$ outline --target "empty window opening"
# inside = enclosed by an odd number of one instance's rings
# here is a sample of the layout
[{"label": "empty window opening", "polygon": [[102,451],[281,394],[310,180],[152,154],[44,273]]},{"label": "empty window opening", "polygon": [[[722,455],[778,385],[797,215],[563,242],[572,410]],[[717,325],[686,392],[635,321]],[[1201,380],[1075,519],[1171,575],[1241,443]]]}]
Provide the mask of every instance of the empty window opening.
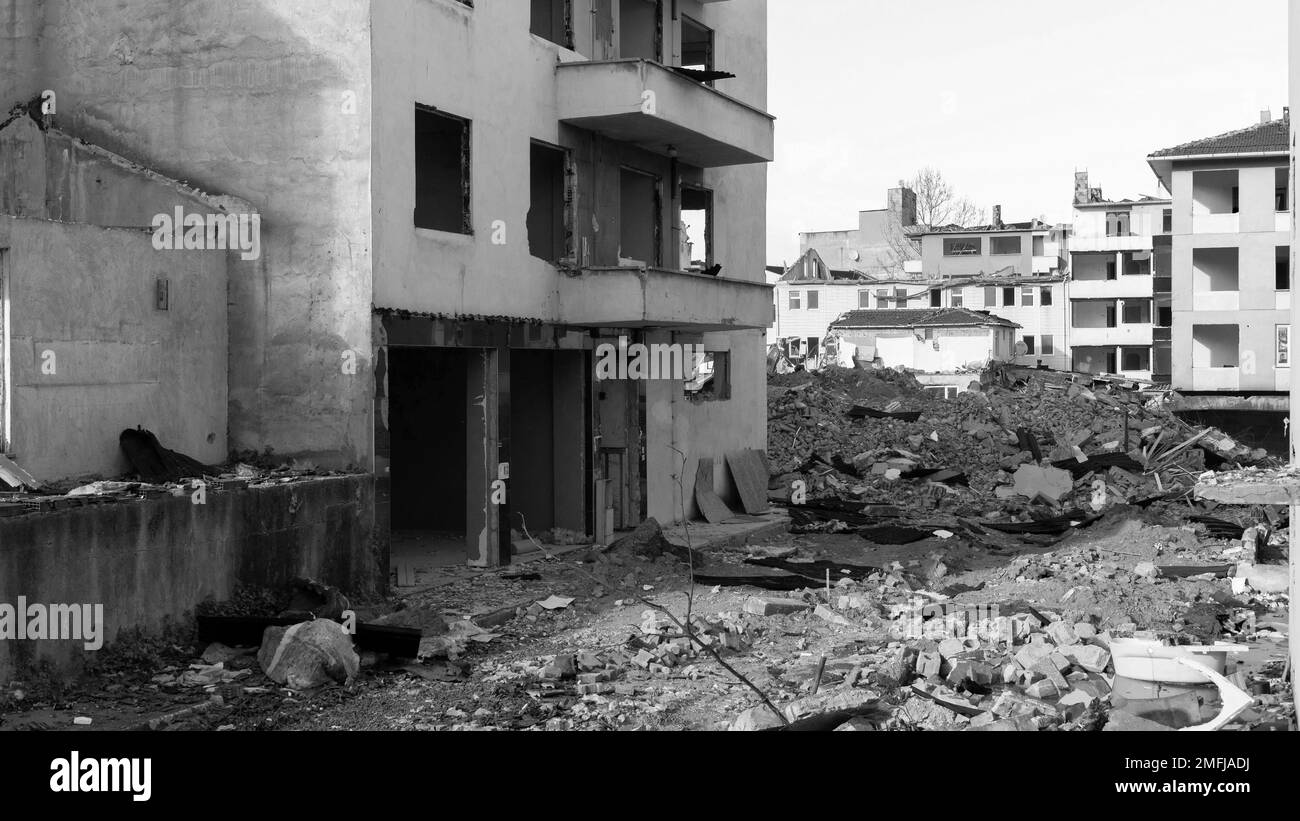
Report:
[{"label": "empty window opening", "polygon": [[1275,272],[1275,288],[1279,291],[1290,291],[1290,246],[1280,246],[1276,249]]},{"label": "empty window opening", "polygon": [[1289,168],[1277,168],[1275,174],[1275,210],[1278,212],[1288,212],[1290,208],[1289,183],[1290,172]]},{"label": "empty window opening", "polygon": [[685,15],[681,15],[681,67],[701,71],[712,71],[714,67],[714,32],[709,28]]},{"label": "empty window opening", "polygon": [[1089,347],[1072,347],[1072,370],[1081,373],[1095,374],[1116,373],[1118,363],[1115,348]]},{"label": "empty window opening", "polygon": [[1127,347],[1121,349],[1121,367],[1124,372],[1147,371],[1151,370],[1151,352],[1149,348],[1139,348]]},{"label": "empty window opening", "polygon": [[1192,354],[1193,368],[1237,368],[1240,363],[1239,345],[1240,327],[1235,325],[1193,325]]},{"label": "empty window opening", "polygon": [[1151,265],[1152,255],[1148,250],[1143,252],[1126,252],[1123,256],[1123,274],[1130,276],[1150,276],[1152,271]]},{"label": "empty window opening", "polygon": [[977,237],[969,238],[943,238],[943,256],[977,256],[982,254],[982,239]]},{"label": "empty window opening", "polygon": [[1193,213],[1202,215],[1213,214],[1238,214],[1239,202],[1238,172],[1235,170],[1195,171],[1193,177]]},{"label": "empty window opening", "polygon": [[623,167],[621,171],[620,190],[620,263],[627,263],[654,266],[661,265],[659,245],[661,204],[658,179],[654,176]]},{"label": "empty window opening", "polygon": [[942,307],[942,291],[937,289],[930,291],[930,306],[935,308]]},{"label": "empty window opening", "polygon": [[1152,306],[1150,301],[1146,300],[1129,300],[1124,303],[1123,308],[1123,324],[1147,324],[1151,323],[1152,314],[1151,310]]},{"label": "empty window opening", "polygon": [[1108,260],[1106,263],[1106,273],[1105,280],[1117,280],[1117,263],[1113,260]]},{"label": "empty window opening", "polygon": [[683,186],[681,193],[681,216],[683,245],[681,269],[691,271],[702,271],[711,267],[715,262],[712,251],[713,247],[713,192],[707,189]]},{"label": "empty window opening", "polygon": [[1052,306],[1054,301],[1053,290],[1051,287],[1044,287],[1040,289],[1040,304],[1043,306]]},{"label": "empty window opening", "polygon": [[1093,300],[1077,300],[1072,302],[1072,326],[1076,328],[1116,328],[1116,306],[1113,302]]},{"label": "empty window opening", "polygon": [[1026,350],[1024,355],[1034,355],[1036,352],[1036,341],[1034,336],[1030,335],[1023,336],[1023,343]]},{"label": "empty window opening", "polygon": [[661,9],[660,3],[647,0],[619,0],[619,38],[620,56],[624,59],[641,59],[656,62],[662,62],[661,51],[662,36]]},{"label": "empty window opening", "polygon": [[1003,288],[1002,301],[1003,307],[1016,307],[1016,288],[1012,287]]},{"label": "empty window opening", "polygon": [[530,29],[531,33],[556,44],[571,49],[573,44],[571,14],[572,16],[571,0],[531,0],[531,18]]},{"label": "empty window opening", "polygon": [[416,227],[462,234],[472,234],[470,207],[470,121],[418,105],[415,114],[415,156],[416,188],[414,223]]},{"label": "empty window opening", "polygon": [[1239,290],[1239,248],[1195,248],[1193,252],[1193,293],[1235,292]]},{"label": "empty window opening", "polygon": [[529,247],[531,255],[552,262],[571,256],[566,225],[568,155],[566,151],[533,141],[530,148],[531,180],[530,206],[527,218]]},{"label": "empty window opening", "polygon": [[1167,305],[1162,305],[1157,308],[1156,315],[1156,326],[1164,328],[1168,328],[1172,326],[1172,307]]},{"label": "empty window opening", "polygon": [[995,236],[990,238],[990,255],[1017,255],[1022,253],[1022,237],[1018,236]]},{"label": "empty window opening", "polygon": [[[687,398],[696,401],[724,401],[730,399],[731,392],[730,379],[730,352],[708,352],[698,365],[693,376],[684,382],[684,393]],[[808,345],[808,359],[814,362],[820,355],[819,340],[815,338],[805,340]]]}]

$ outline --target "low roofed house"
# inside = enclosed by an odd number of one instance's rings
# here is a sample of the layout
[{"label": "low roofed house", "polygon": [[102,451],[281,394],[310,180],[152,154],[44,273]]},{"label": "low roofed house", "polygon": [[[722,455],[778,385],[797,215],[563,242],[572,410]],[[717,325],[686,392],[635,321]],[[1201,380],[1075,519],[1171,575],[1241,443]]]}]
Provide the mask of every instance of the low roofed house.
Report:
[{"label": "low roofed house", "polygon": [[1009,362],[1016,356],[1016,333],[1020,325],[989,313],[960,308],[933,309],[856,310],[847,313],[831,324],[831,337],[841,363],[847,366],[858,364],[918,371],[918,380],[925,384],[958,392],[969,383],[969,371],[983,368],[991,362]]}]

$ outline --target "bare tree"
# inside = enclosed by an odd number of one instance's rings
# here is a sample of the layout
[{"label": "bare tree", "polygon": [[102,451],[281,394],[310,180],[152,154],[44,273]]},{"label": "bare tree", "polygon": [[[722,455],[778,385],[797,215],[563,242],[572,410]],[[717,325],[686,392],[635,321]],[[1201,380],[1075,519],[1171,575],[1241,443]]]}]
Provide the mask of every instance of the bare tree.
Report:
[{"label": "bare tree", "polygon": [[[977,206],[967,198],[958,196],[952,186],[938,169],[927,166],[916,173],[906,185],[916,196],[916,221],[920,228],[939,227],[952,224],[967,226],[982,224],[985,220],[985,211]],[[905,262],[920,259],[919,249],[909,236],[909,230],[900,224],[890,225],[886,238],[889,246],[888,261],[884,266],[891,275],[901,276]]]},{"label": "bare tree", "polygon": [[986,212],[967,198],[959,196],[940,171],[932,167],[927,166],[916,173],[909,185],[917,197],[917,221],[921,226],[936,227],[952,224],[966,226],[983,224]]}]

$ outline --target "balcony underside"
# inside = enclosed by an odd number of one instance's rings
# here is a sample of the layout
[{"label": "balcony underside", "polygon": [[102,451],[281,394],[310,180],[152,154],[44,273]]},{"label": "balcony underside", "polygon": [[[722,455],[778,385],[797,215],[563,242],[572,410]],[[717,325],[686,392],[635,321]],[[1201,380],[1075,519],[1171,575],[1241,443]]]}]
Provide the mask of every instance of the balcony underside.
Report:
[{"label": "balcony underside", "polygon": [[557,67],[559,121],[666,156],[676,155],[682,162],[702,168],[769,162],[774,158],[774,120],[770,115],[655,63],[639,60],[568,62]]}]

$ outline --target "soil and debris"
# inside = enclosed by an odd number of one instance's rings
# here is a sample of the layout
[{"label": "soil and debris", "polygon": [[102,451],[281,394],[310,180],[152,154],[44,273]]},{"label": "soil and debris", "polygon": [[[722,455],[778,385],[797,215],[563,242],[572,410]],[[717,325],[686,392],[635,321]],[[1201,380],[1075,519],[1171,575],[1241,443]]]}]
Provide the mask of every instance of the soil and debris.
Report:
[{"label": "soil and debris", "polygon": [[80,683],[65,687],[37,676],[0,687],[0,729],[93,729],[650,730],[1169,730],[1209,722],[1221,707],[1218,688],[1115,675],[1124,640],[1149,639],[1175,648],[1229,643],[1245,649],[1226,658],[1224,676],[1252,699],[1227,730],[1286,730],[1295,721],[1287,670],[1287,507],[1280,505],[1228,506],[1196,499],[1196,484],[1277,467],[1274,461],[1217,430],[1192,427],[1164,409],[1162,398],[1118,383],[1083,384],[1052,373],[988,371],[979,390],[948,401],[927,393],[905,372],[834,371],[773,377],[769,386],[771,502],[790,513],[789,531],[726,547],[669,540],[653,520],[611,546],[590,545],[494,571],[454,568],[418,592],[377,602],[358,602],[309,579],[281,591],[242,591],[229,602],[209,603],[191,624],[162,639],[118,641]]}]

